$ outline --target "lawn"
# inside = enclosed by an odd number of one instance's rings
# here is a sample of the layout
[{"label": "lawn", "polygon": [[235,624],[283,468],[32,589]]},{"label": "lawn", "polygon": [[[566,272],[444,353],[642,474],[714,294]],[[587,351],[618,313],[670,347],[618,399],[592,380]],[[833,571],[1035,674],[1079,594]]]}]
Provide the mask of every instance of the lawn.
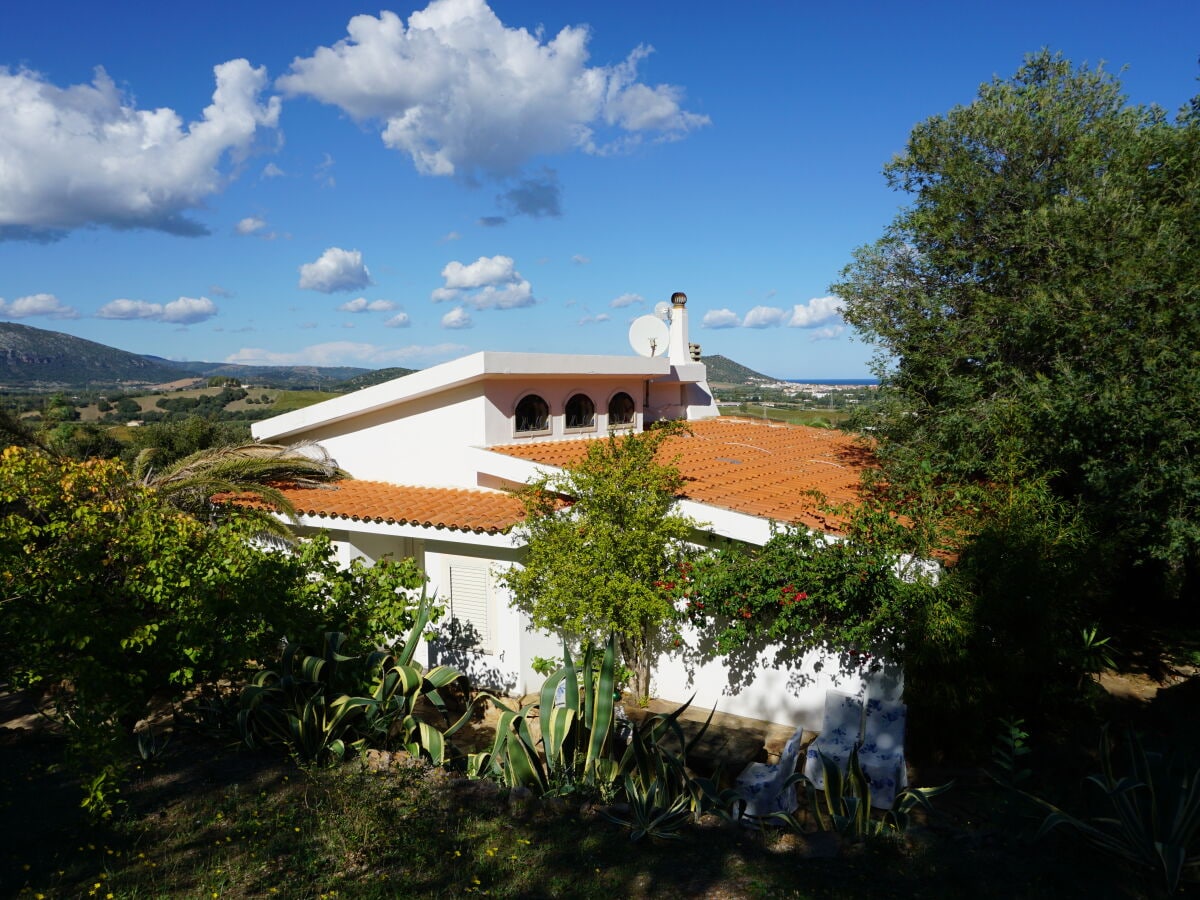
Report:
[{"label": "lawn", "polygon": [[459,897],[470,895],[519,898],[782,897],[1142,897],[1139,879],[1091,855],[1065,835],[1034,844],[1028,839],[1036,818],[1010,804],[982,779],[969,775],[946,798],[940,813],[901,838],[850,845],[826,834],[749,831],[710,816],[687,828],[679,841],[630,841],[628,831],[601,818],[596,804],[583,797],[555,801],[516,800],[489,782],[465,782],[444,771],[411,762],[376,772],[356,761],[337,768],[299,768],[277,758],[232,748],[230,737],[184,728],[158,760],[140,763],[123,793],[124,809],[102,825],[90,825],[78,811],[79,788],[60,768],[61,742],[48,732],[9,736],[0,747],[0,828],[7,837],[0,853],[0,895],[35,897]]}]

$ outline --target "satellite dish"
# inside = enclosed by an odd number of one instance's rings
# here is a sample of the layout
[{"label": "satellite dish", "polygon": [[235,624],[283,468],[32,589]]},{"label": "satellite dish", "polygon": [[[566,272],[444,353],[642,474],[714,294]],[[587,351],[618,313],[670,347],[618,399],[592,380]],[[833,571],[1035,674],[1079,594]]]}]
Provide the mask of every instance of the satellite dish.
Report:
[{"label": "satellite dish", "polygon": [[671,304],[665,301],[661,301],[655,305],[653,315],[665,322],[669,322],[671,317]]},{"label": "satellite dish", "polygon": [[647,315],[636,318],[629,329],[629,341],[635,352],[644,357],[653,357],[661,355],[667,351],[670,333],[668,327],[662,320],[651,315]]}]

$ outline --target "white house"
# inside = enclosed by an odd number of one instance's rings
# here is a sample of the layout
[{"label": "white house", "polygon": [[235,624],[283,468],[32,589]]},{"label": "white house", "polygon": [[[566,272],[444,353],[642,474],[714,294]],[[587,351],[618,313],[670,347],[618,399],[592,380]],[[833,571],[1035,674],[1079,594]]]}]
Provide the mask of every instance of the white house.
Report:
[{"label": "white house", "polygon": [[[687,419],[692,433],[671,438],[664,450],[688,480],[680,509],[705,527],[697,542],[738,541],[760,545],[769,537],[772,522],[795,523],[835,534],[838,525],[823,518],[806,492],[817,488],[833,500],[854,500],[859,472],[868,462],[850,439],[834,431],[720,417],[706,379],[705,365],[691,360],[685,295],[673,296],[667,356],[615,356],[481,352],[255,424],[254,437],[275,442],[318,441],[354,479],[315,489],[286,490],[299,513],[300,530],[329,530],[345,564],[353,557],[410,556],[419,561],[452,620],[434,652],[485,682],[517,694],[534,691],[542,681],[529,667],[533,656],[559,656],[559,638],[532,629],[526,617],[511,607],[495,573],[521,560],[522,546],[509,530],[520,519],[521,505],[505,490],[526,483],[536,472],[571,462],[583,454],[588,442],[664,419]],[[873,693],[895,694],[900,684],[891,672],[868,674],[843,666],[835,654],[809,656],[799,668],[774,669],[769,652],[752,666],[752,675],[732,682],[720,660],[679,651],[657,660],[653,685],[655,696],[682,701],[695,693],[701,706],[781,723],[819,728],[825,688],[836,686],[854,691],[871,678]]]}]

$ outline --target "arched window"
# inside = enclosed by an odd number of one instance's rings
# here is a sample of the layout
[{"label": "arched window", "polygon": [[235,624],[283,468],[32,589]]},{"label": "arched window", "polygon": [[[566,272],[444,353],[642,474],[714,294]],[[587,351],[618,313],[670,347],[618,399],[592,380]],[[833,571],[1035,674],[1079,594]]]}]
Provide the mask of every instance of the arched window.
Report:
[{"label": "arched window", "polygon": [[635,404],[633,399],[628,393],[620,392],[611,398],[608,408],[608,423],[609,427],[634,424]]},{"label": "arched window", "polygon": [[565,429],[586,429],[595,427],[595,405],[589,397],[580,392],[571,396],[565,407]]},{"label": "arched window", "polygon": [[522,398],[517,404],[515,412],[515,432],[520,433],[539,432],[549,430],[549,407],[545,400],[536,394],[529,394]]}]

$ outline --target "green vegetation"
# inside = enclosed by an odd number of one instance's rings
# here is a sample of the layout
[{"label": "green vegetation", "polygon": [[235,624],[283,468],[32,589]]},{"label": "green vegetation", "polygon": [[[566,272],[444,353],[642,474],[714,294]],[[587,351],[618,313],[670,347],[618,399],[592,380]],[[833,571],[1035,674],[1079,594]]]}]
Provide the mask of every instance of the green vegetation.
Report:
[{"label": "green vegetation", "polygon": [[[527,517],[517,529],[529,548],[521,566],[509,569],[501,578],[512,593],[514,605],[528,614],[536,626],[582,639],[602,640],[614,632],[625,664],[632,672],[632,689],[638,698],[649,695],[651,660],[666,643],[675,615],[672,590],[666,584],[677,563],[688,555],[687,543],[694,524],[671,509],[682,482],[677,469],[657,463],[654,456],[664,440],[679,429],[671,427],[592,442],[584,459],[557,474],[539,477],[521,494]],[[569,511],[560,515],[559,495],[573,498]]]}]

